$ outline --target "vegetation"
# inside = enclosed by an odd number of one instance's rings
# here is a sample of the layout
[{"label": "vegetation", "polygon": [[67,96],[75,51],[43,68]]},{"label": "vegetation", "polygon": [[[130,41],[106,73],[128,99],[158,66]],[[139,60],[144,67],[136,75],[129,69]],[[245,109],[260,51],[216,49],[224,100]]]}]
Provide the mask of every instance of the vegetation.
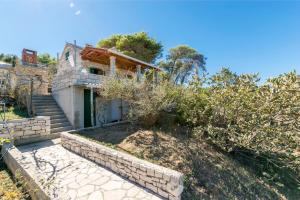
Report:
[{"label": "vegetation", "polygon": [[161,43],[152,38],[145,32],[137,32],[139,33],[127,34],[122,35],[120,34],[112,35],[112,36],[106,39],[100,40],[97,45],[97,47],[114,48],[115,48],[119,51],[129,56],[151,63],[155,62],[157,58],[161,56],[163,49],[163,47]]},{"label": "vegetation", "polygon": [[10,54],[2,54],[4,53],[0,54],[0,61],[1,61],[12,64],[14,67],[16,64],[17,60],[17,56]]},{"label": "vegetation", "polygon": [[22,182],[20,181],[15,182],[12,177],[12,176],[6,167],[4,163],[0,160],[0,199],[5,200],[28,200],[30,199],[29,195],[25,192],[22,186]]},{"label": "vegetation", "polygon": [[46,53],[42,54],[39,54],[38,57],[38,62],[47,66],[48,68],[48,73],[50,81],[51,82],[54,75],[56,74],[57,70],[57,62],[56,58],[52,57],[51,56],[50,54]]},{"label": "vegetation", "polygon": [[188,83],[194,77],[199,79],[202,77],[203,73],[206,69],[205,68],[205,57],[194,49],[188,46],[184,45],[180,45],[178,46],[170,49],[166,60],[159,63],[160,67],[164,69],[167,73],[166,74],[166,78],[170,81],[177,84],[181,84]]},{"label": "vegetation", "polygon": [[[12,106],[8,107],[5,113],[5,116],[6,120],[11,120],[16,119],[27,118],[28,116],[27,110],[24,108],[16,106]],[[4,116],[4,113],[1,109],[0,111],[0,115],[3,116]],[[1,117],[0,122],[2,119]]]},{"label": "vegetation", "polygon": [[45,54],[39,54],[38,57],[38,62],[42,64],[44,64],[48,66],[51,65],[55,65],[57,64],[57,60],[53,57],[51,57],[51,55],[47,53],[43,53]]},{"label": "vegetation", "polygon": [[[184,132],[189,137],[200,144],[204,141],[211,144],[220,152],[224,153],[243,165],[265,183],[274,186],[278,192],[287,198],[294,198],[299,195],[300,181],[300,142],[299,138],[300,100],[299,90],[296,83],[297,76],[294,72],[288,73],[268,80],[263,84],[259,84],[259,78],[257,74],[246,74],[238,75],[225,68],[222,71],[206,79],[193,78],[188,84],[180,85],[167,81],[154,85],[147,82],[137,83],[132,80],[119,80],[107,79],[98,93],[106,100],[117,98],[125,100],[129,105],[128,120],[149,126],[165,124],[159,121],[164,118],[170,129],[175,123],[188,130]],[[200,153],[193,149],[195,156]],[[288,194],[283,191],[289,190]]]}]

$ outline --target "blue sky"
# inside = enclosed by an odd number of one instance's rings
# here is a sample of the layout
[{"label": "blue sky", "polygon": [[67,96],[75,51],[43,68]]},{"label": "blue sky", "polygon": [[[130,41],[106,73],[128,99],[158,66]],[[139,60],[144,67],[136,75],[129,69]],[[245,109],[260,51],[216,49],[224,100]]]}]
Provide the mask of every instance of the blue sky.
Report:
[{"label": "blue sky", "polygon": [[57,52],[61,52],[66,41],[72,42],[75,38],[79,45],[96,44],[99,39],[118,33],[131,33],[141,31],[146,31],[164,45],[165,53],[170,48],[182,44],[186,44],[196,49],[207,57],[207,69],[210,74],[217,72],[223,65],[238,73],[260,73],[263,79],[293,70],[300,71],[300,1],[284,1],[280,2],[264,1],[176,1],[160,0],[146,1],[130,1],[112,0],[108,1],[96,0],[0,0],[0,17],[1,21],[0,42],[0,52],[20,55],[22,48],[24,47],[36,50],[40,53],[47,52],[55,56]]}]

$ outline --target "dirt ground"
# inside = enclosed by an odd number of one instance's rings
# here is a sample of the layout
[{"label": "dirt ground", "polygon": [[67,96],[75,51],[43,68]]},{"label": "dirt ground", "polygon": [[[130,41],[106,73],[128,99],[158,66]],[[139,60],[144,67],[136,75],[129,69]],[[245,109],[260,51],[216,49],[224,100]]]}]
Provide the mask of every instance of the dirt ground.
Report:
[{"label": "dirt ground", "polygon": [[183,134],[181,130],[175,128],[170,131],[165,131],[155,128],[149,129],[145,129],[126,124],[104,128],[100,128],[82,131],[79,134],[102,143],[103,144],[125,151],[138,157],[152,162],[181,172],[185,174],[185,189],[182,196],[184,200],[203,199],[296,199],[300,196],[300,192],[298,186],[293,186],[285,185],[281,183],[277,184],[274,180],[267,181],[264,177],[257,176],[254,169],[250,168],[237,160],[215,148],[203,140]]}]

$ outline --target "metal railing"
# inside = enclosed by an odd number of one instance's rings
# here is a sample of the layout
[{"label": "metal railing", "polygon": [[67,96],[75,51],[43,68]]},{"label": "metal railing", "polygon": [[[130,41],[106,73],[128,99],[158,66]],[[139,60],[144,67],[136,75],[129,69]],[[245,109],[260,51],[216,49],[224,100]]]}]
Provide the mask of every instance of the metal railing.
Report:
[{"label": "metal railing", "polygon": [[[0,114],[0,118],[3,123],[3,127],[4,128],[0,129],[0,136],[1,138],[1,134],[8,134],[9,138],[8,137],[9,143],[9,144],[10,149],[13,145],[14,138],[13,137],[11,129],[8,125],[6,117],[6,106],[5,102],[0,102],[1,110]],[[7,152],[8,148],[4,153],[3,151],[1,157],[0,155],[0,160],[2,160],[2,159]]]}]

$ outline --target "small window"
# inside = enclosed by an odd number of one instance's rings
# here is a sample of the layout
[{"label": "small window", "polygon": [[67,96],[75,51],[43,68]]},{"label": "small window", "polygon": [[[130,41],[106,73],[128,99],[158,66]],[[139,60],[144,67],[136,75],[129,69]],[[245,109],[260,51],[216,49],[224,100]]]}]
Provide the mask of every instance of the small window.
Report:
[{"label": "small window", "polygon": [[1,88],[5,88],[5,80],[0,80],[0,86]]},{"label": "small window", "polygon": [[70,54],[69,51],[65,53],[65,60],[68,61],[69,59]]},{"label": "small window", "polygon": [[105,72],[101,69],[94,68],[90,68],[90,73],[100,75],[105,75]]}]

